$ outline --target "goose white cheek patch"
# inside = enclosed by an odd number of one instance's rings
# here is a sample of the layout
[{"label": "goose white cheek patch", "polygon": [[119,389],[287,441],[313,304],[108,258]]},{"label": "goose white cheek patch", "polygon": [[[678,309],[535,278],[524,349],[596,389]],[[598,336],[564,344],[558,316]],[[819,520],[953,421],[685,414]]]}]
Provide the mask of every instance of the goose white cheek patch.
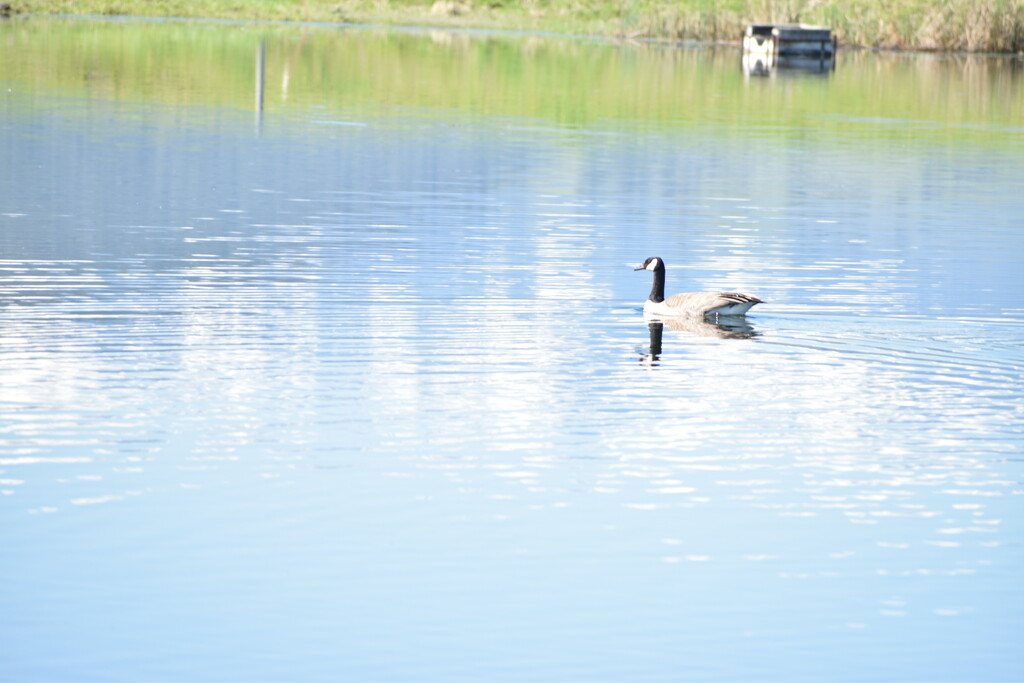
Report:
[{"label": "goose white cheek patch", "polygon": [[660,261],[659,259],[653,259],[646,267],[647,270],[654,271],[657,267],[659,265]]}]

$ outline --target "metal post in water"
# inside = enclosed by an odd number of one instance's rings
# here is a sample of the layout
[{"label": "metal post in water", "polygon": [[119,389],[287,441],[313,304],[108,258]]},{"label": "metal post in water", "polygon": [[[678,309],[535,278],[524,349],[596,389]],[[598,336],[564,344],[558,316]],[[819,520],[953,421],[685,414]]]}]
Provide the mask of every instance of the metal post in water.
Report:
[{"label": "metal post in water", "polygon": [[257,46],[256,61],[255,92],[255,105],[257,126],[261,126],[264,101],[265,63],[265,42],[261,40]]}]

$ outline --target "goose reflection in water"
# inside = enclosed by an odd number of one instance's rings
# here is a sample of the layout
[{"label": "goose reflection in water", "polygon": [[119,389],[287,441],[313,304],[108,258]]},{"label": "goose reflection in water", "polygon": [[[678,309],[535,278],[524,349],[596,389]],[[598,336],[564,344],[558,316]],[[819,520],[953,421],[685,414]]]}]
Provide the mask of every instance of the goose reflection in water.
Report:
[{"label": "goose reflection in water", "polygon": [[641,356],[641,363],[648,365],[655,365],[659,362],[662,351],[662,340],[664,328],[700,337],[716,337],[722,339],[749,339],[760,335],[744,317],[729,316],[698,318],[689,317],[685,318],[661,318],[645,315],[645,320],[648,324],[650,339],[649,347]]}]

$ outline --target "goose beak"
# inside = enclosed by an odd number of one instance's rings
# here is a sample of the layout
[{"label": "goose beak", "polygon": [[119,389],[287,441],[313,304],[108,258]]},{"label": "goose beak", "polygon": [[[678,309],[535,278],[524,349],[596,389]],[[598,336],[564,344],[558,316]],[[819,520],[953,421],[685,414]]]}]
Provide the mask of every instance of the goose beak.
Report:
[{"label": "goose beak", "polygon": [[634,271],[645,270],[644,266],[642,265],[641,265],[634,268]]}]

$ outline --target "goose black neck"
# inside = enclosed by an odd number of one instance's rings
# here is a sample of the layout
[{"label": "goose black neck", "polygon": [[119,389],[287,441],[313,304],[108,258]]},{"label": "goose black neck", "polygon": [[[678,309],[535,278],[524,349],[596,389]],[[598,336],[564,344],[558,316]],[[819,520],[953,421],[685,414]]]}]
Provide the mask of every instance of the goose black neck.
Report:
[{"label": "goose black neck", "polygon": [[649,300],[655,303],[659,303],[663,302],[665,298],[664,294],[665,290],[665,269],[663,263],[652,272],[654,276],[652,289],[649,296]]}]

